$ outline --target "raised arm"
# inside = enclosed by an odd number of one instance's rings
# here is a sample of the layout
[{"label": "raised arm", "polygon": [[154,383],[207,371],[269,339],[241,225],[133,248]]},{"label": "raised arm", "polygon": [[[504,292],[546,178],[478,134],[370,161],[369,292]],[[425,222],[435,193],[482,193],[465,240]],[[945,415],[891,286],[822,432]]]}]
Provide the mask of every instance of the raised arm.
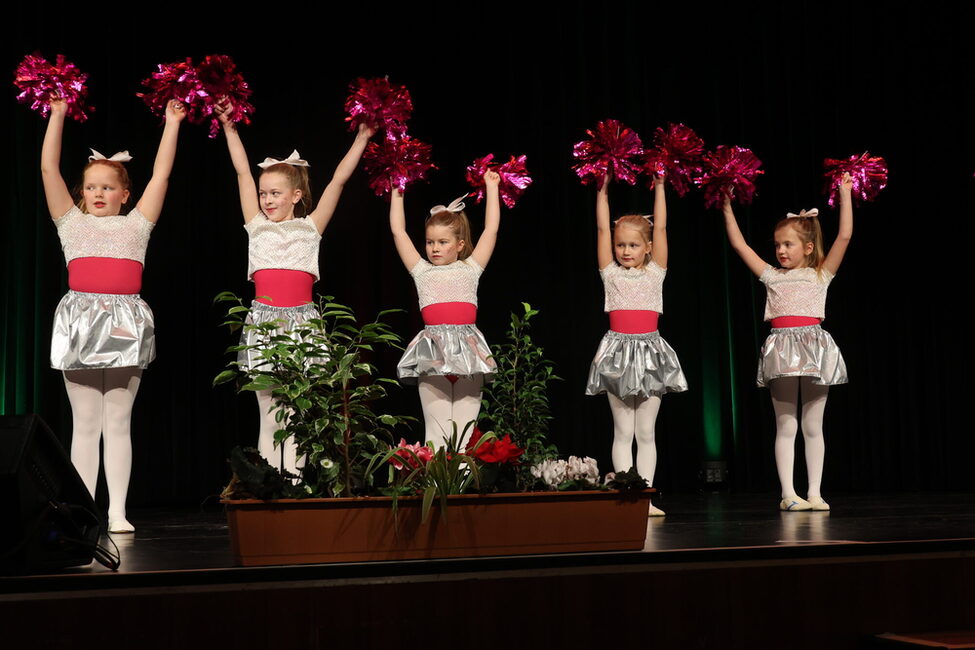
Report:
[{"label": "raised arm", "polygon": [[177,146],[179,127],[185,116],[185,109],[182,103],[172,99],[167,105],[165,116],[165,125],[154,163],[152,175],[141,198],[136,206],[148,221],[155,223],[160,215],[168,187],[169,179],[172,169]]},{"label": "raised arm", "polygon": [[408,270],[412,270],[421,257],[411,240],[406,230],[405,221],[404,201],[401,193],[395,188],[391,191],[390,206],[390,225],[395,245],[403,263]]},{"label": "raised arm", "polygon": [[666,269],[668,262],[667,217],[666,201],[664,184],[665,178],[654,175],[654,182],[653,233],[652,237],[651,258],[660,267]]},{"label": "raised arm", "polygon": [[836,237],[822,266],[835,275],[844,257],[852,236],[853,224],[852,197],[851,198],[852,180],[848,173],[843,176],[839,190],[840,203],[839,229]]},{"label": "raised arm", "polygon": [[485,268],[490,260],[496,244],[500,221],[500,213],[499,190],[500,177],[496,172],[489,170],[483,176],[486,188],[485,227],[478,240],[478,242],[471,255],[480,267]]},{"label": "raised arm", "polygon": [[768,265],[746,242],[741,232],[731,206],[731,197],[726,194],[722,208],[729,243],[734,251],[738,254],[748,267],[756,276],[760,276]]},{"label": "raised arm", "polygon": [[326,187],[316,207],[309,215],[320,233],[324,232],[333,215],[345,185],[357,166],[369,140],[376,130],[364,124],[360,124],[355,140],[349,150],[337,166],[329,183]]},{"label": "raised arm", "polygon": [[235,125],[229,118],[232,111],[232,105],[227,101],[222,101],[216,108],[219,119],[222,125],[232,162],[237,173],[240,204],[245,224],[253,219],[260,211],[257,186],[250,169],[246,152]]},{"label": "raised arm", "polygon": [[70,193],[59,169],[62,137],[67,105],[63,99],[51,99],[51,110],[41,152],[41,167],[42,181],[49,212],[52,218],[56,219],[64,215],[73,205]]},{"label": "raised arm", "polygon": [[596,201],[597,251],[597,263],[600,270],[607,268],[614,261],[611,223],[610,222],[610,211],[608,195],[609,182],[611,177],[608,173],[604,178],[601,188],[597,190]]}]

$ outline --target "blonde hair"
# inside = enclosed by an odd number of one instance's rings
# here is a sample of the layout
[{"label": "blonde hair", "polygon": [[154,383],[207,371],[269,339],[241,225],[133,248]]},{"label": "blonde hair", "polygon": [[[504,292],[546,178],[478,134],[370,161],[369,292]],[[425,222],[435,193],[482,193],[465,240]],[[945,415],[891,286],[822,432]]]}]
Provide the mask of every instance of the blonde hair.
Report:
[{"label": "blonde hair", "polygon": [[804,246],[809,243],[813,243],[813,250],[805,256],[805,266],[813,268],[819,273],[825,260],[823,237],[820,222],[816,216],[803,216],[782,219],[776,224],[774,232],[786,227],[791,227],[796,233]]},{"label": "blonde hair", "polygon": [[[614,236],[614,245],[617,230],[621,227],[628,227],[638,231],[647,244],[652,244],[652,230],[650,221],[646,216],[635,214],[628,214],[620,217],[614,224],[613,232]],[[650,262],[652,258],[649,251],[645,256],[644,265]]]},{"label": "blonde hair", "polygon": [[76,199],[75,204],[82,212],[88,212],[84,197],[85,175],[89,169],[96,165],[104,165],[116,171],[119,184],[123,190],[130,190],[131,183],[126,167],[120,162],[100,159],[89,161],[83,169],[81,180],[75,188]]},{"label": "blonde hair", "polygon": [[464,246],[458,253],[458,260],[463,260],[470,256],[473,250],[473,243],[470,224],[466,215],[463,211],[457,212],[452,212],[448,210],[442,210],[427,217],[425,224],[426,229],[432,226],[444,226],[449,227],[456,238],[464,242]]},{"label": "blonde hair", "polygon": [[262,170],[261,176],[270,173],[278,173],[284,176],[292,189],[301,190],[301,197],[298,203],[294,207],[294,217],[305,217],[311,210],[312,201],[307,167],[299,166],[282,163],[277,163]]}]

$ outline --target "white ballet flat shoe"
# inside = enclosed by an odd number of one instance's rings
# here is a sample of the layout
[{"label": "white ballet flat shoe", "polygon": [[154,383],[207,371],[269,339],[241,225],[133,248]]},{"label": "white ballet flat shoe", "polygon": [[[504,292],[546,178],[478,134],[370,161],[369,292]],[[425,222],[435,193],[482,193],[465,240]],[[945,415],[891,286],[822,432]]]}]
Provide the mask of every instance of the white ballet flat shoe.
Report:
[{"label": "white ballet flat shoe", "polygon": [[119,519],[110,519],[108,527],[108,532],[112,534],[123,534],[134,533],[135,529],[134,526],[125,518],[123,517]]},{"label": "white ballet flat shoe", "polygon": [[807,502],[811,505],[811,510],[816,511],[829,511],[830,507],[828,503],[824,501],[821,496],[812,496],[807,499]]},{"label": "white ballet flat shoe", "polygon": [[781,499],[779,506],[780,510],[785,511],[807,511],[813,509],[812,504],[804,499],[795,495]]}]

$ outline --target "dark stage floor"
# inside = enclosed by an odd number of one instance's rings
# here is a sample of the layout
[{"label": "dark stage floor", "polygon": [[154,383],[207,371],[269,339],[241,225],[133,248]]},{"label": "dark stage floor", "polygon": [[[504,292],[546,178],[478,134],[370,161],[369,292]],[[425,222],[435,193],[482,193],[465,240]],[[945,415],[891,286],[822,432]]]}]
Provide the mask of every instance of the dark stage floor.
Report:
[{"label": "dark stage floor", "polygon": [[778,512],[774,495],[665,495],[654,502],[669,513],[666,517],[649,519],[647,542],[643,552],[575,554],[457,560],[441,560],[241,569],[233,566],[226,520],[219,505],[206,509],[153,509],[132,512],[130,519],[138,529],[134,535],[112,535],[121,556],[121,567],[116,575],[97,564],[48,576],[0,577],[0,595],[46,591],[213,582],[235,582],[289,579],[321,579],[513,569],[557,568],[664,562],[724,561],[881,553],[975,549],[975,493],[865,496],[832,496],[832,512]]}]

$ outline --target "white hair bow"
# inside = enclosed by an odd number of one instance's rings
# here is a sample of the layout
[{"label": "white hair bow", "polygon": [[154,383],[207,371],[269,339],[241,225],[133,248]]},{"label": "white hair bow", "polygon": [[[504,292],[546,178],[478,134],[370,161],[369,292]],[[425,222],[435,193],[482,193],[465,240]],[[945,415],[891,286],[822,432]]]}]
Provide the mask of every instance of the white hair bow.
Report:
[{"label": "white hair bow", "polygon": [[444,211],[456,213],[462,212],[466,207],[463,201],[469,194],[465,194],[452,201],[448,206],[441,205],[437,205],[430,209],[430,214],[432,215]]},{"label": "white hair bow", "polygon": [[297,150],[295,148],[288,158],[280,160],[269,157],[265,158],[265,160],[257,165],[260,168],[264,169],[277,164],[286,164],[298,167],[310,167],[309,163],[301,158]]},{"label": "white hair bow", "polygon": [[132,157],[127,150],[116,153],[110,157],[107,158],[102,154],[92,148],[89,150],[93,153],[88,158],[89,161],[101,160],[105,160],[122,163],[131,161]]},{"label": "white hair bow", "polygon": [[818,208],[813,208],[809,210],[801,210],[799,214],[791,213],[787,213],[786,217],[790,219],[797,218],[810,218],[818,216]]}]

